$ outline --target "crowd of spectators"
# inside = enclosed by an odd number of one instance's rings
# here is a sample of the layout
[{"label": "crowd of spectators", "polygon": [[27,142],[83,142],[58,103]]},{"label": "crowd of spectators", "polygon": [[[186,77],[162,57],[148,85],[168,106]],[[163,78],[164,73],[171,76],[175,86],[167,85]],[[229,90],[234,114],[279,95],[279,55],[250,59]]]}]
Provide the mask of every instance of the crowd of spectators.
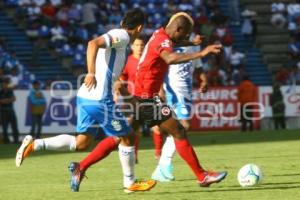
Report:
[{"label": "crowd of spectators", "polygon": [[62,65],[67,68],[76,75],[85,71],[85,61],[86,45],[89,40],[104,33],[108,30],[119,26],[122,17],[129,8],[140,7],[148,14],[148,21],[144,28],[143,34],[148,37],[158,28],[163,25],[172,14],[178,11],[184,11],[190,14],[194,19],[196,24],[194,32],[205,36],[204,46],[209,43],[221,43],[224,47],[224,51],[221,55],[215,56],[211,56],[202,60],[202,67],[207,74],[210,85],[215,86],[219,86],[238,85],[244,72],[244,65],[246,61],[244,53],[240,52],[234,48],[234,38],[229,28],[229,24],[239,25],[240,21],[240,16],[237,1],[233,1],[230,5],[234,12],[231,17],[223,15],[220,10],[219,0],[146,0],[85,0],[5,0],[7,5],[16,9],[16,18],[21,21],[26,25],[26,32],[28,36],[46,46],[51,48],[58,58],[62,61]]},{"label": "crowd of spectators", "polygon": [[286,4],[279,0],[271,5],[271,10],[272,14],[271,19],[271,24],[275,27],[279,29],[288,29],[290,36],[288,46],[288,51],[290,62],[284,66],[279,69],[275,76],[275,80],[281,84],[286,85],[296,84],[300,84],[300,1],[296,0],[292,3]]},{"label": "crowd of spectators", "polygon": [[10,87],[13,88],[23,88],[27,86],[26,82],[29,82],[35,79],[35,76],[28,71],[24,66],[18,59],[15,52],[10,52],[8,51],[6,46],[5,39],[4,38],[0,38],[0,86],[3,84],[1,84],[4,79],[9,79],[10,81]]},{"label": "crowd of spectators", "polygon": [[[29,71],[24,63],[20,62],[16,55],[16,54],[17,53],[8,51],[6,47],[7,46],[4,38],[0,38],[0,90],[4,79],[9,79],[9,87],[13,89],[27,89],[31,87],[32,82],[37,81],[37,77]],[[49,79],[44,82],[41,82],[41,87],[44,89],[49,89],[51,88],[51,84],[55,81],[61,80],[63,79],[59,76],[58,76],[53,79],[50,76]],[[52,86],[56,89],[65,89],[69,87],[62,83],[59,83]]]}]

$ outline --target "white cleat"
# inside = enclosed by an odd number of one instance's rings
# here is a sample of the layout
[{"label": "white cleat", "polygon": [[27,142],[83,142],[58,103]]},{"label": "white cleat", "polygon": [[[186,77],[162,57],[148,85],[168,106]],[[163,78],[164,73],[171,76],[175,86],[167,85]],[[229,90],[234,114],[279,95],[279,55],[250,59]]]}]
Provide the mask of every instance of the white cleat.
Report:
[{"label": "white cleat", "polygon": [[165,176],[164,175],[161,170],[160,166],[157,166],[155,170],[152,174],[151,179],[161,182],[169,182],[173,180],[169,179]]},{"label": "white cleat", "polygon": [[17,152],[15,161],[16,163],[16,167],[20,167],[22,163],[22,162],[24,159],[24,153],[27,148],[33,141],[33,137],[31,135],[27,135],[23,140],[21,145]]}]

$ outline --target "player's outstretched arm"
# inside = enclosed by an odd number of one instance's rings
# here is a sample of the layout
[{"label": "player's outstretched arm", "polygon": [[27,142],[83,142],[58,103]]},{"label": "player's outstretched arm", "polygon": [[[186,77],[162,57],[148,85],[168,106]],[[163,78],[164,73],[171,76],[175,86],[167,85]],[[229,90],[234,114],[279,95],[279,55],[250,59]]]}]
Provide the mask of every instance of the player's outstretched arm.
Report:
[{"label": "player's outstretched arm", "polygon": [[218,44],[213,44],[215,45],[211,45],[207,46],[204,50],[198,52],[190,53],[177,53],[171,52],[164,50],[160,53],[160,57],[168,64],[176,64],[185,62],[196,59],[204,57],[211,53],[217,54],[218,53],[221,51],[222,45]]},{"label": "player's outstretched arm", "polygon": [[88,72],[85,78],[84,83],[89,90],[96,86],[97,84],[95,76],[95,70],[96,56],[99,48],[105,48],[106,46],[105,40],[103,36],[101,36],[99,37],[94,39],[90,41],[89,41],[87,49],[87,54],[86,52],[87,58],[87,70]]}]

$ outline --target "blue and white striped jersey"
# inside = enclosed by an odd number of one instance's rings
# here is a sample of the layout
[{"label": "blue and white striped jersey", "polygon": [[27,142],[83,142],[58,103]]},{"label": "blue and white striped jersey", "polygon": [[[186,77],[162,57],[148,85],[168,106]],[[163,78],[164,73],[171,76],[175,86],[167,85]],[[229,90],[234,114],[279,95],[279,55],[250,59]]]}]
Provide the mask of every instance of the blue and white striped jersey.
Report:
[{"label": "blue and white striped jersey", "polygon": [[[195,68],[195,64],[192,60],[187,62],[178,64],[174,64],[169,66],[169,71],[165,78],[164,83],[164,87],[165,91],[168,88],[172,89],[176,96],[182,96],[189,99],[191,98],[192,90],[193,73]],[[193,48],[191,47],[177,47],[179,48],[174,48],[174,51],[178,53],[188,53],[192,52]]]},{"label": "blue and white striped jersey", "polygon": [[117,80],[121,73],[125,64],[127,57],[127,47],[130,41],[130,38],[127,32],[123,29],[113,29],[102,36],[105,38],[106,48],[99,48],[97,53],[96,60],[96,70],[95,74],[97,82],[97,86],[89,91],[84,84],[80,87],[77,96],[83,98],[93,100],[101,100],[107,98],[112,98],[112,91],[114,82]]}]

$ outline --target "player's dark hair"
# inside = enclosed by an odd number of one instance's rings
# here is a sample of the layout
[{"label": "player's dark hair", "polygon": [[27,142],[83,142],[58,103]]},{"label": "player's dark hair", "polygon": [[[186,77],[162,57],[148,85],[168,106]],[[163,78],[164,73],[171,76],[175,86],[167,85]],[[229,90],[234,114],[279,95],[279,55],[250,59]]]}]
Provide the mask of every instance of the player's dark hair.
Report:
[{"label": "player's dark hair", "polygon": [[137,36],[135,40],[142,40],[145,44],[147,41],[148,40],[144,37],[146,36],[140,35],[138,36]]},{"label": "player's dark hair", "polygon": [[141,9],[137,8],[127,11],[122,21],[122,27],[125,28],[129,29],[131,30],[136,28],[137,26],[144,25],[145,21],[146,21],[146,17],[144,13]]}]

